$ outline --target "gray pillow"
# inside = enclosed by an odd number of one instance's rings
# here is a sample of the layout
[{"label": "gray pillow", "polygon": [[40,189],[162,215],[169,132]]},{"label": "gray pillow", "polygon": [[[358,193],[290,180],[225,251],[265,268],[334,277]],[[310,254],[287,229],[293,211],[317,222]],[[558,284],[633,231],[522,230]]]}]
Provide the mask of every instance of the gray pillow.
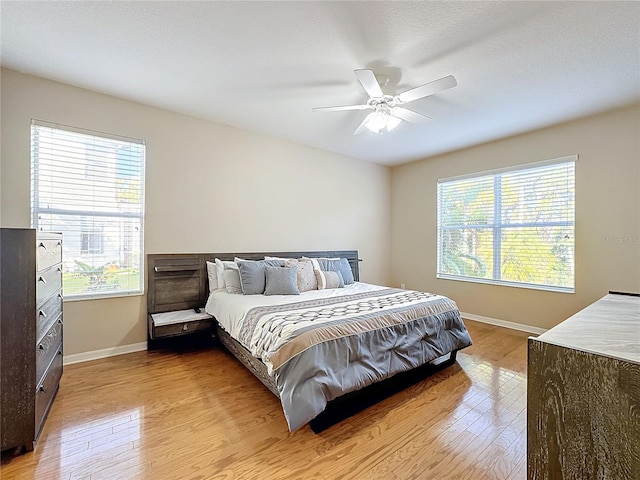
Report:
[{"label": "gray pillow", "polygon": [[339,261],[339,265],[338,270],[341,274],[343,278],[345,285],[353,284],[355,280],[354,279],[352,270],[350,264],[346,258],[341,258]]},{"label": "gray pillow", "polygon": [[354,279],[352,271],[349,263],[346,258],[334,259],[330,259],[322,258],[318,259],[321,269],[321,270],[330,271],[340,272],[343,278],[344,284],[347,285],[354,283]]},{"label": "gray pillow", "polygon": [[277,267],[265,266],[266,276],[266,287],[263,295],[297,295],[300,293],[297,285],[297,267]]},{"label": "gray pillow", "polygon": [[223,271],[226,287],[227,292],[233,294],[243,294],[240,281],[239,270],[232,268],[225,268]]},{"label": "gray pillow", "polygon": [[241,284],[242,293],[246,295],[262,294],[265,289],[265,264],[263,260],[259,261],[243,260],[237,259],[236,262],[238,266]]}]

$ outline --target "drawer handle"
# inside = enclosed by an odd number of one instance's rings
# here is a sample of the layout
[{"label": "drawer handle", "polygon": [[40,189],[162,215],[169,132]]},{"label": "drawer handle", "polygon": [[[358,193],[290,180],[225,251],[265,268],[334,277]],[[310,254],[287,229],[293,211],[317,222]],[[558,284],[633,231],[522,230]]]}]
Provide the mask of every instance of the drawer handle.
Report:
[{"label": "drawer handle", "polygon": [[47,317],[46,313],[42,310],[39,310],[39,316],[45,318]]},{"label": "drawer handle", "polygon": [[44,284],[48,283],[47,282],[45,278],[41,276],[38,279],[38,281],[43,283]]},{"label": "drawer handle", "polygon": [[187,331],[188,329],[188,324],[184,324],[182,327],[182,331]]},{"label": "drawer handle", "polygon": [[40,343],[38,347],[40,350],[44,350],[44,346],[41,344]]},{"label": "drawer handle", "polygon": [[47,250],[47,249],[46,245],[42,242],[40,242],[39,245],[39,247],[45,249],[43,250]]},{"label": "drawer handle", "polygon": [[39,391],[43,393],[46,393],[46,389],[44,385],[43,385],[39,387]]}]

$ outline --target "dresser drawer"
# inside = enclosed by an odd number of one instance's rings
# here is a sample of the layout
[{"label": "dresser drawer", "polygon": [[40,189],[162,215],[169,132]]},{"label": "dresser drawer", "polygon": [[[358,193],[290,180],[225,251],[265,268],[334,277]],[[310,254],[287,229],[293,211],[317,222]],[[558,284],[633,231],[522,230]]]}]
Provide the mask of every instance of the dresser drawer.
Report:
[{"label": "dresser drawer", "polygon": [[56,354],[41,383],[37,387],[35,397],[35,427],[36,437],[38,436],[43,425],[44,421],[54,399],[58,389],[63,367],[63,357],[61,351],[60,354]]},{"label": "dresser drawer", "polygon": [[36,384],[39,384],[43,376],[53,357],[60,352],[62,352],[62,329],[63,325],[61,321],[55,323],[36,346]]},{"label": "dresser drawer", "polygon": [[62,292],[60,291],[48,299],[36,312],[36,342],[40,341],[44,334],[50,329],[53,324],[60,319],[62,311]]},{"label": "dresser drawer", "polygon": [[57,265],[36,274],[36,303],[38,307],[53,294],[62,288],[62,269],[61,265]]},{"label": "dresser drawer", "polygon": [[37,271],[41,271],[58,263],[62,262],[62,241],[60,237],[47,237],[41,238],[40,236],[37,240]]}]

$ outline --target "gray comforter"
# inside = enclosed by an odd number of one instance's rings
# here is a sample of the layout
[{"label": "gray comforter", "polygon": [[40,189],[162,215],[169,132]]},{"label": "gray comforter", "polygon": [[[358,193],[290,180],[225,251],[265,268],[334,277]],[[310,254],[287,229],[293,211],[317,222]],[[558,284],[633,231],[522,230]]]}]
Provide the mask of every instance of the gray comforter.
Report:
[{"label": "gray comforter", "polygon": [[244,318],[239,340],[266,364],[276,383],[289,429],[293,431],[307,423],[324,410],[328,401],[399,373],[415,368],[451,352],[471,345],[471,340],[454,301],[442,296],[421,292],[392,289],[385,289],[339,297],[317,299],[283,305],[254,307]]}]

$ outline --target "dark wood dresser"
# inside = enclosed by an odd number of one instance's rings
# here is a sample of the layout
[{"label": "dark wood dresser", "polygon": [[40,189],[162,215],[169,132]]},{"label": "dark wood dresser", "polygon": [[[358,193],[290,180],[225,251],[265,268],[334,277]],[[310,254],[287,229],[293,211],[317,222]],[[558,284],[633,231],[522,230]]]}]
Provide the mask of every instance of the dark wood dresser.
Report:
[{"label": "dark wood dresser", "polygon": [[640,478],[640,296],[625,294],[609,294],[537,338],[529,338],[528,357],[527,414],[528,418],[528,480],[610,480],[635,480]]},{"label": "dark wood dresser", "polygon": [[0,232],[1,265],[0,314],[1,361],[0,365],[1,409],[0,439],[1,449],[20,448],[30,451],[42,428],[57,392],[62,372],[63,351],[62,346],[63,315],[62,310],[62,235],[58,233],[37,232],[32,229],[12,229],[2,228]]}]

